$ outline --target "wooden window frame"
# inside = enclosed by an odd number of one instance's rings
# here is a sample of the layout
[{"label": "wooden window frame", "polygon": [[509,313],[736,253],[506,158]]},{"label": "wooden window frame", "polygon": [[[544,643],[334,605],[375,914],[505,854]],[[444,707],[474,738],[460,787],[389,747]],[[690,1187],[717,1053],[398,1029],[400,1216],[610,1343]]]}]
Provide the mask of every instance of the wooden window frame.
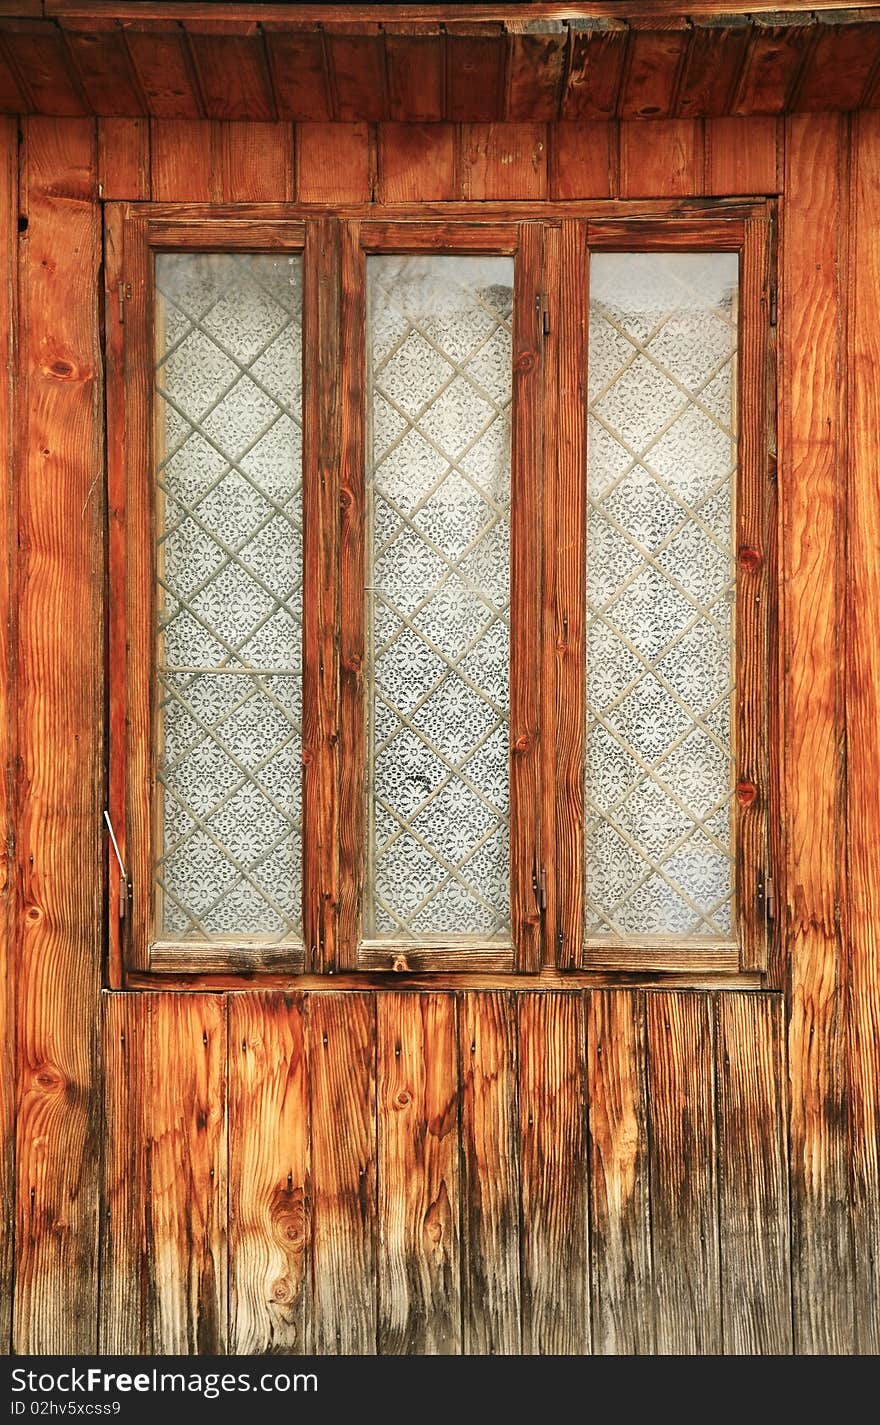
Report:
[{"label": "wooden window frame", "polygon": [[[762,200],[722,202],[469,205],[377,210],[364,205],[328,212],[296,205],[107,204],[105,249],[109,594],[109,812],[127,879],[108,846],[109,985],[326,985],[430,985],[727,984],[757,988],[778,981],[770,874],[777,835],[766,810],[776,802],[775,484],[772,295],[774,206]],[[583,944],[583,813],[585,734],[586,402],[589,263],[592,250],[737,251],[740,255],[739,444],[738,480],[736,869],[739,943]],[[161,251],[300,251],[304,265],[304,350],[322,354],[303,369],[304,624],[303,629],[303,943],[200,944],[150,940],[153,893],[155,586],[152,492],[152,252]],[[365,438],[365,263],[368,253],[510,253],[515,261],[514,416],[511,460],[512,581],[511,758],[511,943],[428,945],[360,940],[360,914],[365,858],[364,514]],[[320,379],[320,369],[339,372],[340,380]]]}]

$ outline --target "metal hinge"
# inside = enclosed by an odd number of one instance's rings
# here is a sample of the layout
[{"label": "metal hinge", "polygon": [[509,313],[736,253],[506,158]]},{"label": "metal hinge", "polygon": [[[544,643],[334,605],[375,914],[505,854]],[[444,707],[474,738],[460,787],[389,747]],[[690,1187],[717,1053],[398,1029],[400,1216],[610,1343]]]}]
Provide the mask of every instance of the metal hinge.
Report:
[{"label": "metal hinge", "polygon": [[769,323],[772,329],[777,326],[777,318],[778,314],[777,307],[777,289],[775,284],[771,284],[769,291]]},{"label": "metal hinge", "polygon": [[776,917],[776,906],[774,882],[772,876],[768,875],[765,879],[765,900],[767,920],[774,921]]},{"label": "metal hinge", "polygon": [[544,337],[550,334],[550,321],[549,304],[547,293],[542,291],[536,295],[535,301],[536,311],[539,320],[541,332]]},{"label": "metal hinge", "polygon": [[104,816],[113,849],[119,868],[119,900],[118,913],[120,921],[125,919],[130,896],[130,888],[125,868],[110,817],[109,812],[105,809]]},{"label": "metal hinge", "polygon": [[132,297],[132,289],[131,284],[123,281],[119,281],[117,290],[118,300],[118,319],[120,323],[124,323],[125,318],[124,313],[124,305],[126,301],[130,301]]}]

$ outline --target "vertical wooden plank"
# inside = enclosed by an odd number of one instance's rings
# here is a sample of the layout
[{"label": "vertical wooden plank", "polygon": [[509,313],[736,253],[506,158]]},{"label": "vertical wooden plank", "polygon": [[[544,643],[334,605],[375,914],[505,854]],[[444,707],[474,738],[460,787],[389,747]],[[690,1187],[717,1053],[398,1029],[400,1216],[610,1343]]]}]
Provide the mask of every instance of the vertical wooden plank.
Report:
[{"label": "vertical wooden plank", "polygon": [[791,1354],[792,1346],[789,1216],[784,1087],[783,1034],[784,1005],[781,998],[762,995],[724,994],[717,995],[718,1165],[723,1337],[725,1355]]},{"label": "vertical wooden plank", "polygon": [[328,121],[333,117],[322,33],[314,29],[309,33],[305,24],[300,32],[288,18],[279,22],[263,21],[261,26],[265,40],[273,88],[280,117],[293,120]]},{"label": "vertical wooden plank", "polygon": [[557,886],[557,926],[555,956],[556,968],[575,968],[582,962],[584,872],[583,861],[583,817],[585,733],[585,600],[584,553],[586,542],[586,437],[589,268],[585,223],[566,221],[562,226],[558,319],[560,328],[558,377],[559,446],[557,480],[557,521],[554,629],[556,661],[555,853]]},{"label": "vertical wooden plank", "polygon": [[714,1099],[714,1029],[709,996],[671,992],[648,994],[647,1005],[650,1200],[655,1297],[656,1350],[658,1354],[715,1354],[722,1348],[717,1175]]},{"label": "vertical wooden plank", "polygon": [[504,115],[508,121],[551,121],[557,117],[561,87],[565,73],[567,36],[563,23],[556,21],[558,28],[537,33],[509,32]]},{"label": "vertical wooden plank", "polygon": [[452,994],[400,994],[389,992],[379,996],[377,1008],[379,1295],[378,1346],[379,1354],[457,1354],[461,1349],[458,1068],[456,1005]]},{"label": "vertical wooden plank", "polygon": [[439,23],[422,20],[414,25],[405,23],[399,26],[389,21],[384,22],[389,118],[400,122],[432,123],[444,119],[445,110],[445,44]]},{"label": "vertical wooden plank", "polygon": [[208,202],[216,197],[215,161],[217,144],[216,125],[209,121],[196,120],[160,119],[151,121],[151,183],[153,200],[162,202],[169,201]]},{"label": "vertical wooden plank", "polygon": [[218,125],[219,151],[218,197],[225,202],[293,201],[295,190],[293,127],[288,123],[228,122]]},{"label": "vertical wooden plank", "polygon": [[100,1309],[98,1348],[100,1354],[141,1354],[153,1351],[146,1248],[146,1201],[148,1186],[146,1132],[146,1111],[152,1095],[153,1078],[150,1058],[153,996],[135,992],[102,994],[102,1063],[104,1094]]},{"label": "vertical wooden plank", "polygon": [[733,87],[736,83],[741,69],[750,31],[748,18],[744,15],[730,15],[726,25],[712,24],[694,28],[675,103],[675,114],[679,117],[708,117],[727,113]]},{"label": "vertical wooden plank", "polygon": [[378,21],[326,21],[323,26],[334,100],[334,117],[343,122],[362,121],[378,121],[388,118],[387,86],[384,41]]},{"label": "vertical wooden plank", "polygon": [[880,606],[880,501],[876,459],[880,430],[877,372],[880,367],[880,113],[863,111],[856,117],[853,138],[852,270],[849,297],[850,445],[849,452],[847,715],[847,780],[849,847],[849,940],[850,1094],[855,1282],[855,1351],[866,1354],[880,1352],[880,1009],[880,738],[880,659],[877,642],[877,611]]},{"label": "vertical wooden plank", "polygon": [[539,123],[463,124],[462,135],[462,176],[463,198],[473,201],[500,199],[544,199],[547,194],[547,126]]},{"label": "vertical wooden plank", "polygon": [[620,194],[622,198],[691,196],[702,193],[702,137],[700,120],[672,119],[646,122],[636,120],[620,123]]},{"label": "vertical wooden plank", "polygon": [[617,163],[619,127],[615,121],[572,122],[555,123],[550,129],[550,196],[558,200],[582,198],[607,198],[615,196],[617,187]]},{"label": "vertical wooden plank", "polygon": [[270,121],[277,117],[262,37],[253,22],[242,21],[233,33],[226,33],[224,21],[185,19],[183,21],[207,114],[215,119]]},{"label": "vertical wooden plank", "polygon": [[705,193],[714,196],[732,196],[776,193],[780,187],[777,170],[778,133],[779,121],[774,117],[734,117],[709,118],[705,125]]},{"label": "vertical wooden plank", "polygon": [[498,22],[455,22],[446,23],[446,118],[454,122],[492,122],[503,110],[506,49],[502,25]]},{"label": "vertical wooden plank", "polygon": [[[126,550],[126,499],[128,422],[132,403],[125,379],[125,324],[117,320],[106,321],[106,313],[113,313],[124,271],[123,205],[108,203],[105,208],[104,253],[104,333],[106,446],[108,603],[107,620],[107,665],[109,674],[107,705],[108,763],[107,807],[123,866],[128,867],[126,804],[130,771],[128,753],[129,726],[126,669],[127,651],[131,634],[128,624]],[[126,945],[127,890],[122,887],[121,869],[109,835],[104,849],[107,872],[107,983],[111,989],[120,989],[124,981],[124,952]]]},{"label": "vertical wooden plank", "polygon": [[308,1083],[305,1046],[306,1022],[304,997],[249,991],[229,997],[229,1351],[240,1354],[305,1353],[308,1315],[309,1163]]},{"label": "vertical wooden plank", "polygon": [[455,152],[455,127],[448,124],[395,124],[379,124],[378,139],[378,201],[382,203],[452,200],[458,197]]},{"label": "vertical wooden plank", "polygon": [[98,121],[98,180],[100,197],[106,200],[145,200],[150,198],[150,145],[149,122],[145,117],[132,118],[103,118]]},{"label": "vertical wooden plank", "polygon": [[338,795],[339,664],[336,632],[339,614],[340,426],[340,382],[327,378],[327,372],[337,372],[340,360],[340,224],[324,217],[309,229],[305,257],[304,350],[318,353],[318,364],[306,361],[304,368],[304,422],[313,437],[305,443],[303,474],[304,525],[303,726],[303,816],[308,832],[305,840],[303,866],[304,906],[304,934],[310,966],[318,974],[334,967],[337,958],[339,801]]},{"label": "vertical wooden plank", "polygon": [[645,996],[641,992],[594,990],[587,998],[587,1051],[589,1098],[591,1260],[593,1295],[593,1341],[596,1354],[642,1355],[655,1353],[655,1341],[651,1246],[647,1118]]},{"label": "vertical wooden plank", "polygon": [[672,112],[677,93],[678,83],[690,38],[688,20],[672,16],[664,26],[657,21],[645,20],[631,25],[626,63],[617,108],[618,115],[623,119],[650,118],[664,119]]},{"label": "vertical wooden plank", "polygon": [[845,1002],[846,978],[839,924],[841,831],[844,824],[842,781],[840,550],[842,523],[840,332],[845,252],[845,213],[840,172],[845,120],[832,115],[793,116],[786,121],[785,195],[780,305],[780,469],[783,665],[788,671],[785,691],[783,771],[786,827],[784,931],[789,951],[789,1082],[795,1348],[798,1353],[845,1353],[852,1349],[853,1325],[846,1092]]},{"label": "vertical wooden plank", "polygon": [[614,116],[629,37],[628,31],[623,20],[607,20],[602,23],[608,28],[596,28],[596,21],[586,20],[590,28],[578,29],[575,21],[570,24],[570,52],[568,70],[561,102],[561,118],[565,120],[582,120],[605,121]]},{"label": "vertical wooden plank", "polygon": [[227,1051],[225,998],[218,995],[169,993],[155,997],[151,1015],[150,1078],[146,1088],[147,1154],[146,1238],[150,1274],[152,1349],[156,1354],[219,1354],[227,1350],[227,1136],[225,1090]]},{"label": "vertical wooden plank", "polygon": [[[4,334],[4,349],[0,367],[0,501],[6,545],[0,564],[0,681],[3,691],[0,719],[0,877],[0,1093],[0,1282],[11,1284],[13,1267],[14,1147],[15,1091],[13,984],[11,956],[14,927],[15,866],[14,861],[15,788],[13,691],[16,685],[14,656],[12,592],[14,588],[16,547],[15,530],[16,493],[13,442],[15,399],[18,232],[18,120],[4,116],[0,121],[0,252],[3,264],[0,273],[0,329]],[[0,1350],[9,1353],[11,1337],[12,1290],[0,1290]]]},{"label": "vertical wooden plank", "polygon": [[[343,227],[341,247],[341,344],[343,381],[340,398],[339,469],[339,726],[346,731],[339,750],[339,794],[337,963],[340,968],[356,968],[362,921],[362,898],[365,869],[366,822],[365,649],[365,389],[366,267],[358,223],[349,223]],[[335,637],[335,623],[329,637]]]},{"label": "vertical wooden plank", "polygon": [[297,124],[296,132],[298,200],[304,203],[320,203],[369,202],[372,195],[372,186],[370,130],[366,123],[309,123]]},{"label": "vertical wooden plank", "polygon": [[462,1242],[463,1352],[476,1355],[518,1354],[521,1344],[520,1317],[520,1259],[518,1189],[517,1020],[516,997],[508,993],[480,992],[463,994],[460,1004],[460,1041],[462,1180]]},{"label": "vertical wooden plank", "polygon": [[579,993],[544,993],[519,995],[519,1080],[521,1197],[522,1348],[525,1354],[589,1354],[591,1347],[588,1242],[588,1200],[583,1002]]},{"label": "vertical wooden plank", "polygon": [[178,23],[174,19],[162,21],[122,21],[125,43],[141,90],[145,97],[150,115],[155,118],[183,119],[200,117],[204,112],[198,93],[198,86],[185,37]]},{"label": "vertical wooden plank", "polygon": [[786,111],[792,91],[810,48],[815,41],[817,29],[813,16],[808,13],[788,17],[789,23],[784,27],[773,24],[774,16],[755,16],[743,67],[731,105],[732,114],[780,114]]},{"label": "vertical wooden plank", "polygon": [[312,1315],[310,1352],[321,1354],[374,1354],[376,1347],[377,1200],[376,1195],[376,997],[366,994],[313,994],[309,1000],[309,1066],[312,1161]]},{"label": "vertical wooden plank", "polygon": [[21,243],[24,324],[20,334],[23,367],[17,670],[20,923],[16,951],[18,1114],[16,1157],[16,1284],[14,1349],[22,1353],[95,1351],[97,1339],[97,1245],[99,1128],[97,1035],[102,933],[102,682],[103,637],[101,561],[102,507],[100,417],[101,377],[97,317],[100,240],[96,204],[96,145],[93,121],[27,120],[24,209],[28,217],[27,240]]},{"label": "vertical wooden plank", "polygon": [[542,772],[545,747],[542,738],[542,611],[544,458],[544,337],[542,312],[544,283],[543,233],[538,223],[522,223],[519,228],[519,248],[516,258],[513,322],[513,405],[512,409],[510,603],[511,635],[510,684],[510,834],[511,926],[518,970],[538,971],[547,951],[543,910],[547,898],[541,889],[553,874],[552,847],[543,842]]}]

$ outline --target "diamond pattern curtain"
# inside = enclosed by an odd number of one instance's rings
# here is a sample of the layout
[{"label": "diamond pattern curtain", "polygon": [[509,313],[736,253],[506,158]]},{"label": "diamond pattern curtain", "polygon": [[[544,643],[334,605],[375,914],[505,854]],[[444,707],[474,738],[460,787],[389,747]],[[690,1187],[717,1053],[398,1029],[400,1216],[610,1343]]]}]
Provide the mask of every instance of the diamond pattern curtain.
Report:
[{"label": "diamond pattern curtain", "polygon": [[158,648],[160,847],[157,869],[157,924],[162,938],[278,938],[300,934],[301,525],[301,260],[296,256],[170,254],[156,258],[157,353],[156,382],[159,608]]},{"label": "diamond pattern curtain", "polygon": [[731,847],[734,548],[733,532],[736,448],[736,370],[738,258],[731,254],[608,254],[595,254],[591,261],[588,483],[588,708],[586,798],[587,936],[601,938],[660,936],[730,938],[733,865]]},{"label": "diamond pattern curtain", "polygon": [[366,935],[417,941],[466,936],[509,936],[508,761],[509,681],[509,552],[512,260],[498,257],[381,256],[368,259],[368,362],[370,431],[367,458],[369,558],[367,624],[370,642],[368,785],[370,790]]}]

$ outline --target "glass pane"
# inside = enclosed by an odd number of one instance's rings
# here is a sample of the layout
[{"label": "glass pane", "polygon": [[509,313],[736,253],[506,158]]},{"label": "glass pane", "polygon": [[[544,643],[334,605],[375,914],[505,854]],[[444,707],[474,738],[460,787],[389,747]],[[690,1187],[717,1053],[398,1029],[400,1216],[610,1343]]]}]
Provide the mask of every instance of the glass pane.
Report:
[{"label": "glass pane", "polygon": [[509,551],[512,258],[418,255],[368,258],[368,562],[367,623],[370,670],[368,770],[369,822],[365,934],[417,942],[458,937],[509,937],[508,768],[509,676]]},{"label": "glass pane", "polygon": [[734,541],[738,257],[733,254],[608,254],[591,259],[589,378],[586,855],[588,936],[619,938],[651,936],[730,938],[733,867],[731,845]]},{"label": "glass pane", "polygon": [[301,259],[292,255],[170,254],[156,257],[156,449],[158,568],[159,844],[156,921],[162,938],[279,938],[300,934],[301,807],[300,802],[302,537],[301,482]]}]

